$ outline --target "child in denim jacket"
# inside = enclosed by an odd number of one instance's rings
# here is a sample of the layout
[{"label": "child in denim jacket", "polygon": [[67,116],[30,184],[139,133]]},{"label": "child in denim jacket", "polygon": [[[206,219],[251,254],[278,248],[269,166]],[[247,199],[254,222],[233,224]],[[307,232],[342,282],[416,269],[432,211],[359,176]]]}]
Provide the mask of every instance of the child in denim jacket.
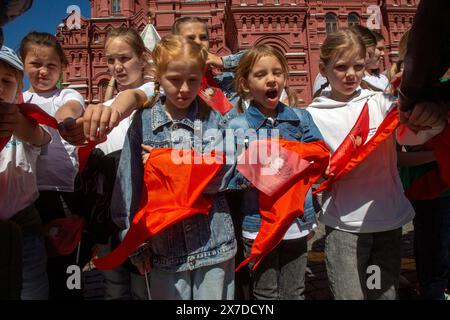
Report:
[{"label": "child in denim jacket", "polygon": [[[154,148],[192,149],[195,129],[206,133],[210,129],[217,129],[221,118],[219,114],[207,108],[197,97],[208,54],[204,48],[191,40],[178,36],[168,36],[159,43],[153,53],[156,69],[155,89],[158,93],[160,85],[166,94],[160,98],[155,97],[149,103],[152,107],[139,111],[135,116],[127,134],[121,157],[113,195],[112,214],[114,222],[124,229],[129,228],[130,222],[139,208],[143,185],[144,166],[141,159],[142,149],[149,151]],[[150,283],[152,299],[234,299],[234,258],[236,251],[236,244],[231,216],[224,194],[217,192],[220,188],[212,184],[204,191],[213,195],[212,209],[208,215],[197,214],[177,223],[151,238],[151,258],[152,270]],[[203,137],[200,152],[211,150],[214,137]],[[137,264],[143,272],[149,271],[149,263]]]},{"label": "child in denim jacket", "polygon": [[[237,91],[242,99],[251,101],[247,110],[229,123],[229,128],[236,130],[242,130],[251,129],[256,130],[256,137],[261,138],[263,134],[268,138],[274,138],[278,136],[283,139],[308,142],[322,139],[321,135],[307,111],[288,107],[279,100],[284,89],[288,93],[289,105],[296,105],[297,98],[294,92],[287,87],[288,66],[284,57],[275,49],[267,45],[258,45],[243,56],[236,70]],[[251,271],[253,294],[256,299],[304,299],[304,277],[307,259],[307,237],[316,225],[315,212],[313,206],[311,191],[309,191],[305,202],[304,215],[294,221],[286,233],[281,243],[263,259],[261,263],[256,269]],[[248,257],[261,224],[261,217],[259,209],[258,198],[259,191],[249,185],[248,181],[238,173],[230,181],[230,189],[243,189],[242,196],[241,210],[244,216],[242,223],[242,235],[244,242],[245,257]]]}]

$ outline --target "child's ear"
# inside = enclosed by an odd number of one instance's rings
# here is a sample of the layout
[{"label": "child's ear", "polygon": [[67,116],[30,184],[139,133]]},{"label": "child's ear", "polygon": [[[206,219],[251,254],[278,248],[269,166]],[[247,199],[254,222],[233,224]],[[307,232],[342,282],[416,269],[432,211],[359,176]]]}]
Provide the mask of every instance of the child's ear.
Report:
[{"label": "child's ear", "polygon": [[240,78],[239,84],[240,82],[240,86],[244,93],[245,92],[247,94],[251,93],[250,92],[249,86],[248,85],[247,80],[242,78],[241,80]]}]

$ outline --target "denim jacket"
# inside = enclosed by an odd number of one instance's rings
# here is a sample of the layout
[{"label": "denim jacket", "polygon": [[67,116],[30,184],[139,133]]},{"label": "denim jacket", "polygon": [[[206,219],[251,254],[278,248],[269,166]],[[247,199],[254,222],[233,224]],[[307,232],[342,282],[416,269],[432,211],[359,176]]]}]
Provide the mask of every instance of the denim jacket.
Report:
[{"label": "denim jacket", "polygon": [[[245,112],[232,120],[229,124],[228,128],[235,130],[245,130],[251,128],[256,129],[256,136],[249,137],[249,141],[245,141],[243,145],[236,145],[236,149],[243,150],[248,147],[249,143],[261,135],[262,130],[266,130],[267,138],[270,138],[271,130],[278,129],[278,135],[280,139],[293,140],[301,142],[310,142],[323,139],[320,132],[314,123],[309,113],[304,109],[290,108],[280,102],[277,107],[279,112],[275,120],[268,118],[261,113],[258,108],[251,104]],[[233,176],[229,182],[228,188],[231,190],[242,190],[242,198],[241,209],[243,216],[242,229],[252,233],[258,232],[261,224],[261,217],[259,212],[258,191],[256,188],[250,188],[250,183],[235,169]],[[297,222],[302,226],[312,223],[316,221],[312,195],[309,189],[305,201],[304,213],[301,218],[297,218]],[[236,144],[239,144],[243,142],[236,141]]]},{"label": "denim jacket", "polygon": [[[208,137],[208,129],[217,129],[221,116],[217,113],[212,111],[207,119],[202,121],[197,118],[198,104],[196,100],[190,105],[187,117],[181,120],[171,120],[165,112],[161,97],[153,108],[142,110],[136,113],[127,134],[123,148],[113,194],[112,217],[115,223],[123,229],[128,229],[132,220],[138,209],[142,191],[144,167],[141,159],[142,152],[141,143],[156,148],[181,148],[185,149],[198,146],[198,151],[207,152],[213,148],[214,137]],[[188,218],[168,228],[151,239],[154,267],[170,272],[191,270],[223,262],[233,258],[236,252],[236,244],[233,225],[227,202],[223,193],[219,192],[222,188],[221,177],[216,181],[212,181],[208,186],[207,192],[213,195],[213,202],[211,211],[208,215],[198,214]],[[195,143],[196,136],[193,131],[202,129],[201,142]]]},{"label": "denim jacket", "polygon": [[[235,75],[231,70],[235,68],[239,63],[246,50],[244,50],[233,54],[222,57],[223,64],[225,71],[219,75],[215,76],[214,79],[224,93],[226,97],[235,108],[235,106],[239,100],[239,96],[237,94],[234,83]],[[237,110],[234,108],[227,113],[223,117],[223,123],[220,125],[225,126],[232,119],[237,116]]]}]

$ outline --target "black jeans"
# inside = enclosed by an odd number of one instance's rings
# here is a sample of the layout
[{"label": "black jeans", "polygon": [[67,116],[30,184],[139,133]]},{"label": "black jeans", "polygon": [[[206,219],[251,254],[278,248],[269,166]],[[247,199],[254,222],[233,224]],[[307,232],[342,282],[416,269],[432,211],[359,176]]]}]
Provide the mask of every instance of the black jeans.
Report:
[{"label": "black jeans", "polygon": [[[68,266],[76,264],[77,250],[75,250],[70,255],[49,257],[47,261],[47,272],[49,283],[49,300],[83,300],[83,294],[82,290],[75,289],[71,290],[67,288],[66,282],[69,276],[67,273]],[[59,218],[65,218],[68,210],[72,214],[82,215],[79,208],[81,204],[75,193],[51,191],[40,191],[40,195],[35,204],[38,211],[44,224]],[[82,241],[82,247],[86,243]],[[80,268],[85,264],[79,264]]]},{"label": "black jeans", "polygon": [[444,197],[426,201],[411,201],[416,212],[414,220],[414,248],[417,272],[420,287],[421,298],[437,300],[443,299],[445,290],[449,281],[450,257],[449,253],[450,243],[450,197]]},{"label": "black jeans", "polygon": [[[253,286],[253,294],[255,299],[260,300],[304,300],[305,280],[305,273],[307,262],[307,237],[297,239],[281,241],[279,245],[267,255],[263,259],[259,265],[255,270],[251,270],[253,263],[249,264],[251,278]],[[253,240],[243,238],[245,257],[249,257]]]}]

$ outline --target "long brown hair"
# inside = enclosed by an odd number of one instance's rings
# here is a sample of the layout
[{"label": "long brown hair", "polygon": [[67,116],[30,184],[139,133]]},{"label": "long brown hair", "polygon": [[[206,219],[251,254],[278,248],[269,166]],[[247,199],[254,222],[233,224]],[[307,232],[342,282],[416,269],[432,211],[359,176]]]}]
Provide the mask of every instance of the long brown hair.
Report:
[{"label": "long brown hair", "polygon": [[[287,83],[289,71],[288,64],[284,55],[280,51],[269,45],[265,44],[258,44],[243,55],[235,71],[235,78],[234,80],[236,91],[240,98],[236,106],[239,113],[243,112],[242,101],[250,98],[249,93],[245,91],[242,85],[242,80],[247,80],[255,63],[265,56],[271,56],[277,59],[280,63]],[[298,98],[295,91],[287,86],[284,87],[289,101],[289,106],[297,106],[298,102]]]},{"label": "long brown hair", "polygon": [[199,23],[203,25],[205,29],[207,35],[209,40],[209,30],[207,25],[205,21],[198,17],[184,17],[177,19],[172,27],[171,32],[175,35],[179,35],[182,27],[184,24],[191,23]]}]

